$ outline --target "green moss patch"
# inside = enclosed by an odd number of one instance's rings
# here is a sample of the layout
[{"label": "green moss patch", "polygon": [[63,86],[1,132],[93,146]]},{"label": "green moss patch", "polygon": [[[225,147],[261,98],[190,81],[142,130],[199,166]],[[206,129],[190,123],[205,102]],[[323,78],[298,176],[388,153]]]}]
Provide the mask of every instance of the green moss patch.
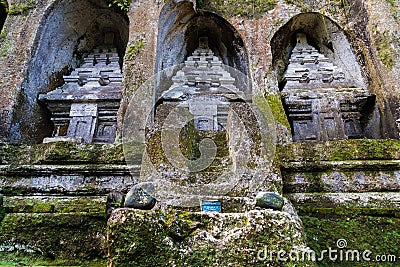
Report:
[{"label": "green moss patch", "polygon": [[268,93],[264,95],[266,99],[273,115],[275,120],[277,121],[290,130],[291,128],[285,112],[282,103],[280,96],[281,95],[273,94],[268,94]]},{"label": "green moss patch", "polygon": [[259,18],[265,13],[271,10],[276,7],[277,1],[275,0],[204,0],[202,1],[198,1],[198,11],[206,10],[213,11],[222,15],[227,18],[239,16],[250,18]]},{"label": "green moss patch", "polygon": [[128,11],[131,4],[132,0],[107,0],[107,1],[109,4],[109,6],[115,6],[122,10],[122,11],[126,12]]},{"label": "green moss patch", "polygon": [[15,3],[11,4],[10,9],[9,7],[8,14],[11,15],[27,15],[30,11],[32,9],[36,7],[36,1],[34,0],[29,0],[22,3],[18,3],[20,4]]},{"label": "green moss patch", "polygon": [[4,196],[0,195],[0,224],[3,219],[5,215],[5,210],[3,206],[3,197]]},{"label": "green moss patch", "polygon": [[324,142],[312,142],[296,143],[285,145],[281,145],[277,147],[278,158],[282,163],[287,162],[307,162],[330,161],[366,160],[396,160],[400,158],[400,142],[396,140],[380,140],[360,139],[358,140],[343,140]]},{"label": "green moss patch", "polygon": [[294,247],[303,245],[303,240],[297,227],[287,213],[268,211],[254,211],[247,213],[198,213],[173,210],[155,211],[148,212],[128,209],[117,209],[111,216],[108,223],[109,266],[203,266],[267,266],[294,266],[290,263],[266,262],[257,259],[257,252],[265,247],[276,250],[283,249],[288,251]]},{"label": "green moss patch", "polygon": [[[61,263],[64,265],[80,265],[85,262],[98,260],[104,262],[106,254],[105,236],[106,234],[106,222],[104,217],[92,216],[80,214],[27,214],[15,213],[13,214],[7,214],[0,225],[0,261],[18,260],[18,263],[34,265],[44,262],[53,266]],[[56,263],[50,264],[53,260]]]},{"label": "green moss patch", "polygon": [[399,20],[398,15],[399,6],[398,1],[394,0],[387,0],[387,1],[390,5],[391,11],[393,15],[393,16],[397,22]]},{"label": "green moss patch", "polygon": [[13,254],[5,255],[0,255],[0,266],[6,266],[10,267],[19,266],[36,266],[40,267],[47,266],[54,266],[67,267],[65,266],[74,267],[103,267],[107,266],[107,259],[99,259],[84,261],[74,261],[59,259],[52,260],[44,259],[39,259],[36,257],[26,253],[18,252]]},{"label": "green moss patch", "polygon": [[20,196],[18,197],[5,197],[4,203],[4,207],[7,213],[78,213],[87,213],[93,215],[103,216],[105,219],[106,211],[107,197],[34,197],[35,196],[25,197]]},{"label": "green moss patch", "polygon": [[142,40],[140,40],[130,45],[126,53],[126,58],[131,61],[133,61],[139,52],[143,50],[146,44],[146,41]]},{"label": "green moss patch", "polygon": [[376,27],[375,28],[372,35],[373,37],[374,43],[378,53],[378,56],[384,65],[391,71],[395,64],[395,58],[397,54],[397,50],[394,47],[394,43],[395,37],[388,31],[387,30],[382,32],[378,31]]},{"label": "green moss patch", "polygon": [[[319,258],[321,250],[327,250],[329,247],[338,250],[337,241],[344,238],[347,242],[347,246],[342,250],[358,250],[362,253],[363,251],[368,250],[372,252],[371,259],[375,259],[375,255],[400,255],[400,247],[398,241],[400,237],[400,219],[396,218],[346,215],[322,214],[317,215],[313,214],[301,216],[307,237],[307,243],[310,248],[316,252]],[[373,262],[347,262],[338,260],[334,262],[327,260],[318,263],[318,266],[398,266],[398,262],[387,262],[383,263]]]}]

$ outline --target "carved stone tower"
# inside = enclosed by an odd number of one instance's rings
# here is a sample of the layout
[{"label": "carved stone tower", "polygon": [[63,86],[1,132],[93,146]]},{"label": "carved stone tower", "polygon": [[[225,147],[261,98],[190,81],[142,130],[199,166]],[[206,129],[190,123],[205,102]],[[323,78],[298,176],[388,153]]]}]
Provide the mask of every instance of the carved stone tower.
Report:
[{"label": "carved stone tower", "polygon": [[83,65],[75,70],[69,76],[64,76],[65,84],[57,89],[46,94],[39,95],[39,100],[45,103],[51,113],[51,119],[54,124],[53,136],[49,138],[45,138],[43,142],[69,141],[85,143],[113,143],[116,135],[117,121],[117,114],[121,98],[121,88],[122,76],[119,63],[119,57],[115,48],[100,47],[85,57]]},{"label": "carved stone tower", "polygon": [[235,80],[227,70],[225,70],[221,59],[216,56],[208,46],[208,37],[201,37],[199,40],[199,47],[186,60],[182,69],[172,78],[173,84],[169,89],[162,94],[163,104],[178,104],[182,107],[188,107],[189,111],[194,116],[194,122],[196,130],[224,130],[226,126],[226,122],[229,109],[229,102],[237,98],[237,94],[240,90],[234,85]]},{"label": "carved stone tower", "polygon": [[282,95],[293,129],[293,137],[294,141],[322,141],[338,139],[353,139],[362,137],[362,130],[360,120],[362,109],[370,95],[367,90],[360,88],[356,88],[349,79],[347,79],[341,69],[336,66],[326,57],[317,51],[315,48],[308,44],[306,35],[299,32],[296,36],[296,45],[292,52],[287,70],[284,76],[285,87],[282,91]]}]

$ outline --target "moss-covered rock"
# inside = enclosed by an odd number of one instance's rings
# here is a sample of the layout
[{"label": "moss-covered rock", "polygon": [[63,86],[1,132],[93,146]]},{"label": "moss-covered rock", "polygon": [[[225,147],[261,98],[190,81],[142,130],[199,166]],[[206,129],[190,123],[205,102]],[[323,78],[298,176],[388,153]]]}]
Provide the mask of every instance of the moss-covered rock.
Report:
[{"label": "moss-covered rock", "polygon": [[[329,254],[325,253],[325,260],[318,262],[318,266],[398,266],[398,256],[400,252],[398,245],[398,241],[400,237],[400,218],[348,215],[324,214],[310,214],[301,216],[307,237],[307,244],[316,252],[318,259],[323,250],[328,250],[329,247],[334,250],[341,250],[345,252],[351,250],[358,250],[361,254],[366,250],[373,252],[369,256],[372,261],[368,262],[362,260],[362,256],[360,255],[361,262],[340,261],[339,256],[337,261],[334,262],[327,259]],[[374,258],[378,255],[396,255],[396,262],[376,262]],[[337,245],[338,239],[345,239],[347,244],[344,248],[339,249]],[[339,255],[338,251],[335,255]]]},{"label": "moss-covered rock", "polygon": [[394,44],[396,40],[396,38],[393,33],[393,35],[387,30],[383,32],[380,32],[375,28],[372,35],[378,54],[379,59],[380,59],[385,66],[390,70],[392,70],[395,64],[395,58],[398,54],[395,48],[394,49]]},{"label": "moss-covered rock", "polygon": [[238,0],[201,0],[197,2],[197,8],[199,12],[206,10],[217,12],[227,18],[238,16],[250,18],[259,18],[265,13],[271,10],[276,6],[277,2],[276,0]]},{"label": "moss-covered rock", "polygon": [[296,143],[285,145],[281,145],[277,147],[278,159],[284,164],[288,162],[309,162],[332,161],[361,160],[385,160],[400,159],[400,141],[396,140],[383,140],[361,139],[356,140],[341,140],[325,142],[310,142]]},{"label": "moss-covered rock", "polygon": [[265,94],[265,97],[267,101],[275,120],[280,123],[288,129],[290,130],[291,128],[288,120],[279,94],[267,94],[269,93]]},{"label": "moss-covered rock", "polygon": [[63,264],[64,265],[79,265],[85,262],[97,260],[104,261],[106,252],[106,222],[104,216],[93,216],[79,213],[71,214],[21,213],[15,213],[11,214],[7,214],[0,225],[0,261],[16,260],[13,263],[34,264],[45,261],[49,265]]},{"label": "moss-covered rock", "polygon": [[258,266],[292,266],[290,263],[266,262],[258,259],[257,254],[266,247],[271,250],[277,251],[281,249],[289,251],[295,248],[300,248],[304,246],[301,228],[296,219],[288,213],[269,210],[257,211],[251,211],[247,213],[201,213],[170,210],[141,211],[129,209],[119,209],[114,211],[108,222],[109,266]]},{"label": "moss-covered rock", "polygon": [[8,11],[8,14],[11,15],[27,15],[30,11],[30,10],[35,8],[36,5],[35,0],[27,0],[29,1],[25,1],[22,3],[12,3]]},{"label": "moss-covered rock", "polygon": [[122,144],[117,145],[103,144],[81,144],[65,142],[57,142],[53,143],[32,145],[20,145],[5,143],[0,143],[0,164],[9,165],[20,165],[43,164],[55,163],[70,164],[74,163],[123,164],[125,163]]}]

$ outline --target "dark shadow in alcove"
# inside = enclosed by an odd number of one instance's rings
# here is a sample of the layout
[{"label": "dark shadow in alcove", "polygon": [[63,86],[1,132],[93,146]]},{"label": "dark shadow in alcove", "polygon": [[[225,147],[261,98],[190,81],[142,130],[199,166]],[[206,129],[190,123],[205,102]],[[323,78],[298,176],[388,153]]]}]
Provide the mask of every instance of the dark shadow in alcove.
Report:
[{"label": "dark shadow in alcove", "polygon": [[0,31],[1,31],[3,27],[7,17],[8,13],[8,2],[6,1],[0,1]]},{"label": "dark shadow in alcove", "polygon": [[248,66],[247,55],[243,41],[232,26],[227,21],[215,14],[207,12],[205,12],[201,15],[195,15],[188,24],[187,30],[185,34],[186,48],[186,57],[191,55],[196,48],[198,48],[199,37],[208,37],[209,46],[216,56],[220,57],[225,65],[227,65],[240,71],[246,75],[248,74]]},{"label": "dark shadow in alcove", "polygon": [[50,91],[61,85],[64,81],[54,77],[62,77],[81,64],[82,58],[93,49],[103,44],[104,33],[109,32],[114,32],[114,44],[121,59],[124,55],[129,36],[129,21],[127,16],[119,10],[109,6],[105,0],[79,0],[75,1],[59,0],[52,4],[45,13],[41,22],[35,41],[31,60],[29,64],[27,76],[23,84],[19,102],[14,111],[10,142],[40,143],[44,137],[51,135],[52,125],[45,109],[37,101],[38,94]]}]

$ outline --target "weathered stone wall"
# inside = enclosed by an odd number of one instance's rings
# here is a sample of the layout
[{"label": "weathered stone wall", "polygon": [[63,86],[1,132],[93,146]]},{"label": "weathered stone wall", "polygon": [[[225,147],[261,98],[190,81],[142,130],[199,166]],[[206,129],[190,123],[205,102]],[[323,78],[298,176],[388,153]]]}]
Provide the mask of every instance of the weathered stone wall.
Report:
[{"label": "weathered stone wall", "polygon": [[[284,70],[284,61],[293,31],[300,30],[312,32],[313,19],[302,25],[303,12],[320,19],[316,29],[317,43],[332,61],[354,74],[359,85],[375,95],[377,103],[368,127],[377,134],[371,136],[386,138],[398,138],[396,119],[400,118],[399,101],[399,1],[354,0],[350,1],[288,1],[258,1],[259,6],[245,1],[197,1],[195,8],[190,1],[139,0],[132,3],[127,14],[129,25],[121,34],[120,54],[124,54],[124,97],[119,113],[119,129],[130,98],[140,85],[166,66],[181,63],[193,43],[179,30],[191,18],[212,12],[227,30],[232,27],[233,36],[242,42],[237,51],[243,68],[257,85],[254,90],[264,94],[277,121],[279,146],[275,159],[276,170],[271,178],[279,182],[279,191],[293,203],[303,221],[303,228],[307,234],[307,244],[316,250],[334,245],[338,238],[352,238],[349,248],[367,249],[374,245],[382,253],[398,253],[398,246],[381,245],[386,243],[395,244],[400,236],[398,226],[399,208],[400,146],[398,141],[350,140],[319,143],[291,143],[290,127],[280,98],[279,79]],[[222,211],[236,214],[203,215],[195,212],[175,212],[158,205],[155,211],[145,212],[128,209],[113,209],[122,206],[124,193],[138,181],[141,159],[137,159],[136,173],[126,167],[121,145],[82,145],[76,144],[14,145],[3,143],[0,148],[0,193],[6,196],[0,200],[0,249],[14,248],[13,253],[3,253],[1,260],[31,257],[33,261],[44,258],[54,264],[54,257],[63,257],[70,264],[81,264],[86,259],[104,262],[105,248],[109,248],[110,265],[122,266],[133,259],[147,266],[187,262],[204,266],[197,258],[204,258],[211,264],[264,265],[264,262],[254,262],[254,248],[251,244],[280,244],[276,248],[290,249],[295,245],[304,246],[301,226],[295,213],[289,209],[280,212],[264,211],[244,212],[254,208],[254,203],[248,203],[250,198],[237,200],[225,197],[230,204]],[[95,18],[101,12],[111,12],[105,2],[85,1],[12,1],[8,2],[11,9],[0,38],[0,139],[14,142],[39,143],[49,127],[45,112],[36,102],[37,94],[58,86],[62,74],[79,62],[79,55],[95,46],[96,36],[89,37],[86,45],[81,38],[89,24],[87,17]],[[173,13],[173,18],[159,16],[167,5],[185,6],[182,12]],[[144,252],[155,245],[163,254],[163,262]],[[114,10],[117,19],[105,20],[105,25],[126,21],[126,16]],[[81,10],[69,18],[66,10]],[[358,241],[368,247],[351,247]],[[107,212],[111,217],[106,230]],[[245,247],[245,264],[241,257]],[[14,236],[24,231],[18,240]],[[74,259],[76,253],[83,259]],[[290,22],[295,15],[299,20]],[[381,226],[387,230],[383,236]],[[49,237],[40,237],[41,232]]]},{"label": "weathered stone wall", "polygon": [[[270,1],[263,6],[245,9],[246,3],[239,2],[235,5],[227,3],[208,1],[196,6],[197,13],[211,11],[228,20],[244,41],[244,48],[248,56],[248,69],[252,78],[258,83],[260,92],[278,93],[279,66],[274,65],[271,41],[280,28],[296,15],[306,12],[318,12],[336,23],[351,45],[343,50],[351,49],[356,56],[357,63],[361,68],[362,78],[356,79],[366,83],[369,91],[377,95],[378,114],[372,127],[382,127],[382,137],[398,138],[395,120],[398,116],[397,91],[398,67],[398,31],[396,1],[393,5],[386,1],[379,2],[358,0],[344,3],[333,1],[306,1],[289,4],[285,1]],[[20,14],[16,13],[8,16],[3,32],[5,36],[2,43],[2,74],[3,87],[1,115],[2,138],[17,142],[40,142],[46,131],[40,133],[36,130],[50,128],[46,113],[40,106],[35,104],[36,92],[40,90],[49,90],[52,83],[59,83],[59,76],[53,76],[61,71],[65,71],[75,63],[61,60],[70,56],[63,57],[61,51],[72,53],[65,48],[79,46],[77,38],[82,35],[77,29],[77,37],[49,37],[53,40],[46,52],[54,51],[60,54],[49,64],[31,60],[46,41],[41,32],[47,27],[46,22],[54,15],[56,3],[49,1],[36,1]],[[163,29],[174,27],[166,19],[158,20],[165,4],[161,1],[136,1],[131,5],[128,15],[130,23],[129,30],[129,40],[126,52],[124,68],[125,88],[126,93],[120,112],[120,126],[126,105],[132,92],[153,74],[156,69],[162,69],[156,59],[165,44],[158,39],[158,34],[164,35]],[[187,5],[186,15],[182,13],[179,19],[188,20],[195,14],[189,3],[171,1],[168,5]],[[35,74],[39,67],[43,68],[47,64],[53,68],[47,68],[42,77]],[[79,3],[75,2],[68,7],[79,9],[83,12],[91,8],[79,8]],[[87,16],[82,14],[72,19],[69,24],[78,23],[79,19]],[[173,51],[179,44],[168,45]],[[64,46],[56,40],[69,43],[70,45]],[[337,40],[339,44],[335,50],[340,50],[342,42]],[[57,26],[54,22],[54,29],[49,31],[56,33]],[[242,59],[246,62],[246,56],[240,51]],[[183,36],[178,40],[185,41]],[[173,64],[182,62],[169,62]],[[64,32],[62,27],[59,32]],[[83,24],[88,25],[88,21]]]},{"label": "weathered stone wall", "polygon": [[[396,78],[397,67],[387,69],[381,62],[384,52],[379,53],[375,48],[376,44],[373,40],[374,33],[366,28],[369,23],[373,23],[366,8],[370,3],[359,1],[351,1],[343,4],[335,1],[307,1],[288,4],[284,1],[278,1],[261,9],[256,8],[248,10],[242,7],[247,5],[241,2],[231,5],[220,2],[206,1],[201,5],[197,5],[196,9],[199,13],[209,11],[215,12],[228,20],[239,33],[244,42],[244,46],[247,52],[249,63],[248,69],[252,78],[260,86],[256,90],[275,94],[279,93],[278,81],[282,66],[273,60],[273,51],[271,41],[276,33],[281,29],[285,31],[308,28],[312,31],[312,24],[304,25],[300,22],[298,26],[291,28],[282,27],[294,17],[305,12],[314,12],[315,16],[321,16],[321,26],[315,31],[322,36],[321,42],[325,45],[328,56],[332,56],[332,60],[345,68],[350,76],[359,84],[366,88],[371,93],[376,94],[377,102],[376,108],[370,116],[369,136],[376,138],[398,138],[395,122],[396,96],[393,90],[393,84],[389,82]],[[158,25],[152,18],[146,25],[131,25],[131,36],[138,36],[146,30],[146,34],[142,35],[138,40],[146,39],[144,46],[138,46],[142,49],[133,49],[136,59],[126,65],[125,74],[130,79],[126,81],[127,97],[129,99],[130,92],[153,74],[153,69],[148,69],[150,65],[142,64],[153,58],[151,66],[158,70],[163,69],[154,57],[155,52],[161,53],[159,49],[155,50],[158,31],[163,37],[165,28],[171,28],[172,19],[168,21],[160,20]],[[131,8],[130,16],[138,15],[147,16],[147,10],[158,10],[153,14],[160,14],[162,5],[156,4],[136,2]],[[187,11],[182,13],[179,18],[184,22],[190,20],[193,15],[187,4],[180,2],[175,4],[179,6],[185,5]],[[394,9],[389,3],[379,3],[380,10]],[[387,20],[393,21],[393,10],[379,13],[387,14]],[[396,47],[391,43],[388,45],[393,53],[394,62],[396,62]],[[379,31],[382,35],[386,31],[383,27],[390,25],[396,27],[395,23],[384,23]],[[172,52],[176,48],[176,44],[167,46]],[[394,32],[391,36],[395,39],[395,28],[391,28],[389,32]],[[182,35],[181,42],[185,46],[185,40]],[[327,48],[332,46],[333,53]],[[291,32],[285,32],[290,38]],[[182,62],[170,62],[169,65]],[[172,0],[168,5],[175,5]],[[327,36],[323,31],[330,31]],[[334,26],[329,26],[331,20]]]},{"label": "weathered stone wall", "polygon": [[[0,127],[0,135],[3,140],[10,140],[10,129],[12,125],[14,108],[18,102],[18,98],[22,90],[22,84],[27,76],[27,68],[31,58],[37,32],[45,12],[49,5],[48,1],[38,1],[34,8],[27,8],[26,13],[22,14],[18,14],[8,15],[2,31],[3,39],[1,45],[1,54],[0,63],[2,67],[1,74],[2,91],[0,105],[1,114]],[[19,1],[9,1],[9,7],[13,4],[19,4]]]}]

